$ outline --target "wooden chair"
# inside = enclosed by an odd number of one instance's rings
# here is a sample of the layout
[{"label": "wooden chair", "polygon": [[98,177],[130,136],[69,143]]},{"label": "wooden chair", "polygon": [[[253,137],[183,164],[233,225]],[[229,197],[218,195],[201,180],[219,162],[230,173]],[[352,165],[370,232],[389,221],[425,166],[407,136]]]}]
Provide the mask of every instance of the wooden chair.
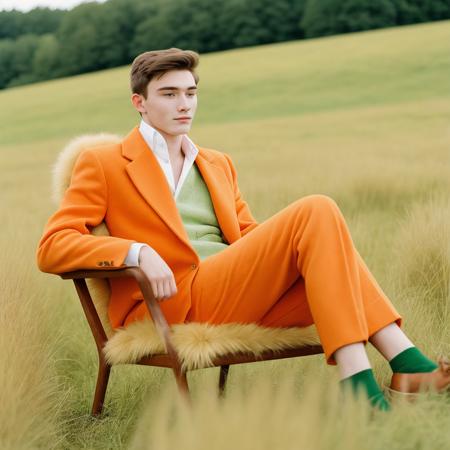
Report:
[{"label": "wooden chair", "polygon": [[[208,367],[220,366],[219,395],[224,392],[230,365],[235,364],[319,354],[323,352],[320,342],[313,326],[304,328],[271,328],[259,326],[255,324],[234,324],[214,325],[194,323],[180,324],[169,326],[152,292],[151,285],[141,270],[137,267],[80,271],[60,274],[63,279],[72,279],[97,346],[99,361],[98,375],[91,415],[99,415],[102,410],[111,368],[114,364],[137,364],[172,368],[180,392],[188,399],[189,393],[187,371]],[[107,312],[110,293],[108,279],[117,277],[135,277],[153,320],[136,322],[118,330],[112,329]],[[71,173],[78,154],[85,148],[118,142],[120,137],[112,135],[99,134],[79,137],[68,144],[59,156],[53,171],[53,198],[58,203],[70,183]],[[93,235],[109,235],[108,231],[104,223],[92,230]]]},{"label": "wooden chair", "polygon": [[[89,278],[100,279],[129,276],[136,279],[152,316],[159,336],[167,352],[147,355],[134,362],[136,364],[171,368],[174,373],[177,385],[182,395],[189,400],[189,389],[187,379],[187,372],[189,368],[183,366],[181,358],[173,342],[173,333],[152,293],[151,285],[141,270],[137,266],[123,269],[79,271],[61,274],[61,278],[73,280],[85,314],[94,337],[98,352],[99,364],[97,381],[91,415],[95,416],[100,414],[102,410],[112,363],[107,360],[104,351],[105,347],[108,343],[108,338],[95,306],[86,282]],[[312,355],[323,353],[322,346],[315,344],[301,344],[296,346],[288,343],[288,348],[265,350],[259,353],[251,352],[242,352],[228,353],[215,357],[208,366],[220,366],[219,389],[219,395],[223,394],[225,388],[230,365],[235,364]],[[317,341],[315,335],[309,337],[311,342]],[[284,333],[282,329],[275,329],[279,333]],[[189,327],[187,323],[178,327]],[[292,329],[284,329],[286,331],[292,331]],[[303,340],[307,337],[304,333]],[[297,332],[302,330],[297,328]]]}]

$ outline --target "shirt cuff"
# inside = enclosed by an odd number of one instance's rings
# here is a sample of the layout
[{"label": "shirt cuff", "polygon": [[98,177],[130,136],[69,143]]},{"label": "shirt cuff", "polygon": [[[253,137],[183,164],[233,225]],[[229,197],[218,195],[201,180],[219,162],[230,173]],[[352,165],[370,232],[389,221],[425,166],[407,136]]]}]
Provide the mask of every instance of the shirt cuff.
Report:
[{"label": "shirt cuff", "polygon": [[142,247],[147,246],[147,244],[143,243],[133,243],[131,245],[127,255],[124,261],[124,264],[128,266],[132,266],[137,267],[139,266],[139,257],[140,251]]}]

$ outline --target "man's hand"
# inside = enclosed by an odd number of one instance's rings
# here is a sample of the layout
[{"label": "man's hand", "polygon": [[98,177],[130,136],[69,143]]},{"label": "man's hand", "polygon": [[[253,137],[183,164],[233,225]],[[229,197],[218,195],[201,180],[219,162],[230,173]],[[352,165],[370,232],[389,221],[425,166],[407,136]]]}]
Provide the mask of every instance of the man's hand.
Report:
[{"label": "man's hand", "polygon": [[177,289],[173,273],[172,271],[166,263],[154,249],[148,246],[143,246],[140,251],[139,256],[139,266],[145,274],[150,282],[154,296],[159,301],[163,301],[171,297],[177,293]]}]

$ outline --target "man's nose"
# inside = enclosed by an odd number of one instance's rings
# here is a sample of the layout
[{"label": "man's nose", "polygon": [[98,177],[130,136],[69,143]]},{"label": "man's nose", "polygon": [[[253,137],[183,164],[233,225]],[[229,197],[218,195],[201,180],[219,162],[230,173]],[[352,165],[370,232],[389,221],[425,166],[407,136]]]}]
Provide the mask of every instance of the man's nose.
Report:
[{"label": "man's nose", "polygon": [[189,108],[189,103],[187,97],[181,94],[178,106],[179,111],[180,110],[188,110]]}]

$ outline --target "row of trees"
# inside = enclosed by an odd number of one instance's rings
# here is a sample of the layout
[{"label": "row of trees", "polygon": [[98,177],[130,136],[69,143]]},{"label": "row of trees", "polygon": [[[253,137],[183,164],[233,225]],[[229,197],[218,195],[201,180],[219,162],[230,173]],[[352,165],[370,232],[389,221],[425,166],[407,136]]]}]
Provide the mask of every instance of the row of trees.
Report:
[{"label": "row of trees", "polygon": [[65,11],[61,10],[51,10],[47,8],[36,8],[27,13],[23,13],[16,10],[0,12],[0,39],[8,38],[13,39],[25,34],[30,34],[41,35],[47,33],[52,33],[56,31],[60,23]]},{"label": "row of trees", "polygon": [[136,55],[146,50],[173,47],[195,50],[202,53],[290,40],[315,37],[390,26],[446,19],[450,18],[450,2],[445,0],[192,0],[110,0],[104,3],[85,3],[69,11],[54,10],[38,8],[26,13],[14,11],[0,13],[0,88],[129,64]]}]

